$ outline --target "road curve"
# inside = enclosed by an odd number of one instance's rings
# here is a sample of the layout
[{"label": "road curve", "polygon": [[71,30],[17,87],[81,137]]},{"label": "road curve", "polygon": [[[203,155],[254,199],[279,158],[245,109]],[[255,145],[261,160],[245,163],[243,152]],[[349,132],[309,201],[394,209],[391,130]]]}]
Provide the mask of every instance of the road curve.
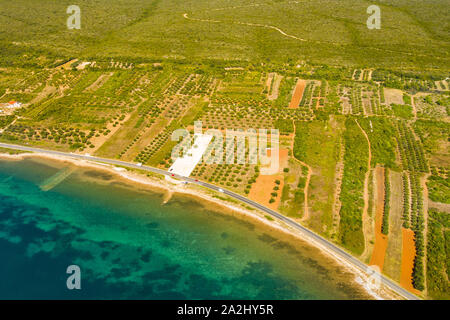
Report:
[{"label": "road curve", "polygon": [[[205,182],[199,181],[195,179],[174,174],[161,169],[151,167],[123,161],[111,159],[101,158],[93,156],[70,153],[11,144],[0,143],[0,147],[5,148],[22,151],[34,152],[51,155],[60,156],[68,158],[97,162],[120,166],[147,171],[171,177],[204,187],[213,190],[220,192],[260,210],[278,219],[298,231],[304,236],[313,240],[329,250],[347,262],[358,268],[361,271],[366,274],[368,273],[368,266],[346,251],[305,227],[273,210],[262,205],[243,196],[233,192]],[[401,287],[392,280],[381,274],[379,274],[382,283],[395,292],[409,300],[420,300],[418,297]]]}]

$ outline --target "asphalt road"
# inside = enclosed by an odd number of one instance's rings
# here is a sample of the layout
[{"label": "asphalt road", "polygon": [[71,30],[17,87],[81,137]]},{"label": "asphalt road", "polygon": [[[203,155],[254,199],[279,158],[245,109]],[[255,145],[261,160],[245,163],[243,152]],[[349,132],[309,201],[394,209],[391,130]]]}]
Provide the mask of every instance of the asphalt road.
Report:
[{"label": "asphalt road", "polygon": [[[230,191],[211,184],[187,177],[171,174],[170,172],[156,168],[118,160],[102,158],[92,156],[69,153],[24,146],[10,144],[0,143],[0,147],[23,151],[35,152],[52,155],[60,156],[68,158],[92,161],[121,166],[136,169],[147,171],[167,176],[190,183],[202,186],[206,188],[220,192],[245,203],[264,212],[277,219],[282,221],[299,232],[302,235],[313,240],[356,267],[365,274],[368,274],[368,266],[341,248],[296,222],[271,209],[264,206],[245,197]],[[381,282],[395,292],[409,300],[419,300],[418,297],[401,287],[394,281],[381,274],[378,274]]]}]

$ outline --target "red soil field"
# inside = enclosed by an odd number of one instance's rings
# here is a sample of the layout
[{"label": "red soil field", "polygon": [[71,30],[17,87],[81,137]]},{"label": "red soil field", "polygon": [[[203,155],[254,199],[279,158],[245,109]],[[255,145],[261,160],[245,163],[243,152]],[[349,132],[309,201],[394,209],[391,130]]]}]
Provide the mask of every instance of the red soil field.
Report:
[{"label": "red soil field", "polygon": [[[281,175],[259,175],[252,187],[248,196],[250,199],[259,203],[276,211],[280,203],[281,195],[281,191],[284,185],[284,177]],[[275,191],[273,189],[276,185],[275,180],[280,180],[279,190],[277,191],[278,195],[275,199],[274,197],[275,202],[269,203],[270,199],[272,198],[271,193]]]},{"label": "red soil field", "polygon": [[[284,184],[284,176],[280,174],[273,175],[261,175],[257,178],[255,183],[253,184],[249,194],[250,199],[266,206],[274,210],[277,210],[281,199],[281,192],[283,188]],[[282,172],[283,168],[287,167],[288,163],[288,149],[284,148],[279,148],[279,172]],[[276,185],[275,180],[280,180],[279,190],[277,191],[278,195],[273,203],[269,203],[270,199],[272,198],[271,193],[275,191],[273,189]],[[270,148],[267,153],[270,158],[271,153]]]},{"label": "red soil field", "polygon": [[304,91],[306,86],[306,81],[304,80],[299,79],[297,82],[296,87],[293,94],[289,107],[289,108],[293,109],[298,108],[300,103],[303,96]]},{"label": "red soil field", "polygon": [[[289,149],[285,148],[279,148],[279,172],[280,172],[284,169],[282,168],[288,167],[288,161],[289,155],[288,157]],[[270,157],[271,155],[271,149],[267,150],[267,156]]]},{"label": "red soil field", "polygon": [[413,293],[419,295],[421,291],[414,289],[412,281],[412,275],[414,263],[414,260],[416,253],[414,238],[414,232],[410,229],[402,228],[402,255],[401,266],[400,285],[404,288]]}]

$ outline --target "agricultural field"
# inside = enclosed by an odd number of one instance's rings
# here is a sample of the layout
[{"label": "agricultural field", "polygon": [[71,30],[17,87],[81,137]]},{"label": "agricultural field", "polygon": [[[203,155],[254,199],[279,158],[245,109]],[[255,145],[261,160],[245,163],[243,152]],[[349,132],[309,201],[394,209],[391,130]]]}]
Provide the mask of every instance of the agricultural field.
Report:
[{"label": "agricultural field", "polygon": [[417,111],[417,115],[421,118],[426,119],[441,119],[447,117],[449,112],[450,104],[450,97],[443,95],[439,95],[431,94],[433,95],[419,96],[414,98],[414,103],[416,107]]},{"label": "agricultural field", "polygon": [[[302,162],[307,171],[311,171],[311,176],[308,185],[308,225],[313,229],[330,237],[337,237],[338,222],[334,218],[335,213],[333,208],[336,196],[335,197],[334,183],[337,178],[336,167],[341,160],[339,156],[342,148],[342,133],[344,130],[344,119],[341,117],[334,117],[327,121],[296,122],[296,132],[293,151],[296,159]],[[305,185],[305,180],[301,185]]]},{"label": "agricultural field", "polygon": [[429,218],[428,241],[429,248],[427,258],[427,279],[428,287],[431,297],[438,299],[449,299],[449,285],[448,278],[450,274],[450,267],[449,260],[450,251],[448,245],[450,234],[450,222],[448,213],[440,212],[431,209],[428,214]]},{"label": "agricultural field", "polygon": [[344,144],[345,151],[343,160],[344,168],[342,183],[342,189],[340,193],[340,200],[342,204],[340,212],[340,221],[339,228],[340,240],[342,244],[356,254],[361,254],[364,249],[363,218],[364,193],[366,174],[370,168],[368,167],[369,151],[369,147],[363,133],[355,119],[349,118],[345,121]]},{"label": "agricultural field", "polygon": [[[172,151],[179,142],[171,136],[179,128],[194,134],[194,123],[200,123],[203,130],[227,131],[279,129],[279,170],[271,175],[261,174],[265,166],[258,161],[249,163],[253,156],[245,139],[245,163],[228,163],[224,153],[221,164],[200,161],[190,175],[194,178],[228,189],[256,201],[293,219],[332,241],[365,262],[374,261],[386,274],[409,290],[423,297],[448,299],[448,263],[450,240],[448,232],[450,155],[449,40],[445,0],[427,4],[417,0],[375,1],[384,10],[383,29],[370,34],[365,24],[367,2],[358,0],[258,1],[240,0],[232,7],[228,1],[212,0],[183,1],[179,0],[78,1],[90,10],[83,11],[83,27],[77,31],[65,28],[67,1],[58,1],[0,0],[0,25],[6,30],[0,34],[0,141],[121,160],[169,170],[173,164]],[[265,151],[271,153],[274,146],[268,145]],[[185,147],[193,143],[187,138]]]},{"label": "agricultural field", "polygon": [[[86,64],[76,60],[55,62],[53,68],[26,73],[24,68],[4,68],[2,82],[7,85],[0,100],[7,112],[0,116],[0,141],[31,144],[53,149],[92,154],[147,164],[167,170],[173,163],[172,150],[178,141],[172,141],[172,133],[179,128],[186,128],[193,134],[194,121],[200,121],[203,129],[218,130],[279,129],[285,162],[278,173],[269,177],[260,176],[260,164],[217,164],[199,163],[192,173],[193,177],[219,185],[249,197],[298,220],[356,254],[370,259],[375,233],[366,233],[375,225],[373,177],[376,166],[396,171],[395,191],[390,189],[389,175],[385,176],[384,213],[381,217],[381,231],[387,239],[387,259],[392,259],[392,255],[401,253],[400,240],[390,233],[391,226],[414,231],[415,246],[411,285],[418,291],[424,290],[425,254],[424,236],[425,226],[424,202],[448,204],[448,174],[449,158],[446,148],[448,133],[448,98],[438,93],[423,95],[388,87],[385,83],[364,79],[353,80],[351,69],[341,73],[342,80],[328,79],[320,67],[306,66],[276,73],[257,69],[227,68],[215,70],[205,65],[190,66],[171,63],[143,63],[139,65],[122,60],[96,61]],[[398,279],[401,266],[388,264],[386,271]],[[23,75],[23,81],[10,81],[14,73]],[[278,81],[276,98],[272,93],[272,81]],[[392,191],[396,200],[403,199],[401,207],[390,200]],[[8,105],[12,101],[20,101],[21,105],[13,108]],[[397,239],[395,247],[389,246],[389,239]],[[431,112],[423,113],[425,102]],[[423,198],[426,186],[428,199]],[[321,75],[315,80],[311,75]]]}]

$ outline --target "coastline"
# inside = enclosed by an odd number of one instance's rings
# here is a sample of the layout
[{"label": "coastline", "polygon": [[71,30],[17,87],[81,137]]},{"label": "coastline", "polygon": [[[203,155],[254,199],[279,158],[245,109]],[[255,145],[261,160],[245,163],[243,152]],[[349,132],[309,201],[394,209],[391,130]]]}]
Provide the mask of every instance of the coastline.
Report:
[{"label": "coastline", "polygon": [[354,275],[355,284],[360,286],[371,296],[375,299],[397,299],[402,298],[394,292],[383,286],[376,290],[372,290],[369,286],[369,277],[357,268],[344,260],[312,239],[299,234],[287,225],[280,221],[267,219],[265,214],[256,209],[245,208],[239,203],[233,204],[226,200],[218,198],[213,196],[213,192],[204,190],[199,187],[188,185],[171,183],[163,178],[159,179],[155,176],[144,175],[137,172],[107,164],[102,164],[97,162],[85,160],[77,160],[61,156],[54,156],[46,154],[36,153],[22,153],[13,155],[0,153],[0,159],[14,161],[18,161],[28,158],[37,158],[69,163],[77,167],[89,168],[108,172],[124,180],[129,184],[134,183],[138,185],[143,186],[155,191],[164,193],[164,200],[163,205],[169,201],[173,194],[177,194],[190,197],[196,200],[219,209],[226,214],[232,214],[237,213],[237,217],[241,219],[248,219],[254,222],[262,223],[267,227],[281,232],[286,235],[300,240],[311,246],[320,250],[322,254],[332,259],[346,270]]}]

